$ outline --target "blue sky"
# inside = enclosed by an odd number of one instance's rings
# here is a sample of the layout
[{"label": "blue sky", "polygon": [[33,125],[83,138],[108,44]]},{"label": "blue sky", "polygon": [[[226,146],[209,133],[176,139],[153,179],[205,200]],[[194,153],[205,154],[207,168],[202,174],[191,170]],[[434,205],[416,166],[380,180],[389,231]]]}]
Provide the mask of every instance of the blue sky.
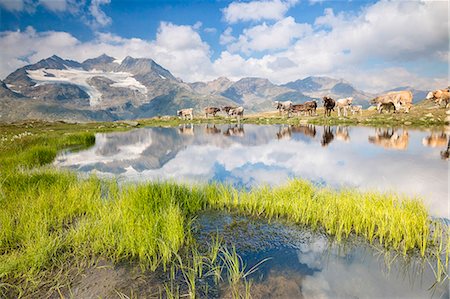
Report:
[{"label": "blue sky", "polygon": [[0,0],[0,44],[1,48],[0,79],[17,68],[55,54],[65,58],[81,61],[105,53],[120,60],[127,56],[152,58],[177,76],[188,82],[211,80],[222,75],[235,80],[246,76],[265,77],[276,83],[282,83],[314,75],[328,76],[345,79],[366,90],[376,91],[403,85],[412,85],[418,88],[433,88],[448,84],[448,1],[344,1],[290,0],[224,1],[195,1],[41,0]]}]

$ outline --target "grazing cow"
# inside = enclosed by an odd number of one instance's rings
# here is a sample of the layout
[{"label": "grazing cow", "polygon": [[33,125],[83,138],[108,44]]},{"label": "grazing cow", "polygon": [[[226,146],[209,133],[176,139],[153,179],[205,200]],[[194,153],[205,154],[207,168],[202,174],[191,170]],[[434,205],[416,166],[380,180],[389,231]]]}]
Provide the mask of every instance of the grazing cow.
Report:
[{"label": "grazing cow", "polygon": [[296,113],[298,117],[299,116],[301,112],[307,112],[308,110],[308,106],[307,108],[306,104],[296,104],[291,106],[289,112]]},{"label": "grazing cow", "polygon": [[282,102],[278,101],[275,101],[274,106],[275,104],[276,109],[279,110],[280,115],[282,115],[282,112],[288,112],[288,117],[291,115],[289,115],[292,105],[293,105],[292,101],[286,101]]},{"label": "grazing cow", "polygon": [[193,108],[188,108],[186,109],[182,109],[177,111],[177,116],[181,117],[181,118],[186,120],[189,117],[191,121],[193,118]]},{"label": "grazing cow", "polygon": [[436,90],[428,93],[426,99],[430,100],[434,100],[437,105],[440,106],[441,106],[442,103],[445,103],[445,107],[446,109],[449,104],[450,100],[450,93],[449,89],[439,89],[441,90]]},{"label": "grazing cow", "polygon": [[217,134],[221,133],[221,129],[216,128],[216,125],[209,126],[211,125],[207,124],[205,128],[205,133],[208,134]]},{"label": "grazing cow", "polygon": [[447,136],[444,132],[438,133],[433,132],[429,135],[431,136],[424,137],[422,140],[422,144],[425,146],[430,147],[445,147],[447,144]]},{"label": "grazing cow", "polygon": [[212,115],[214,118],[216,114],[217,113],[222,109],[215,107],[206,107],[205,109],[204,107],[205,117],[208,118],[208,115]]},{"label": "grazing cow", "polygon": [[335,100],[327,96],[326,96],[324,97],[323,98],[323,103],[325,110],[325,116],[329,116],[331,115],[331,111],[335,109],[334,108],[336,104]]},{"label": "grazing cow", "polygon": [[188,124],[184,124],[178,128],[180,133],[184,135],[189,135],[193,136],[194,134],[194,128],[192,124],[186,125]]},{"label": "grazing cow", "polygon": [[343,111],[343,116],[346,117],[348,113],[347,112],[350,107],[352,103],[353,99],[352,97],[347,97],[349,98],[345,98],[336,100],[336,105],[339,118],[341,115],[341,108]]},{"label": "grazing cow", "polygon": [[345,142],[349,142],[350,140],[349,132],[348,127],[343,127],[337,126],[336,131],[336,140],[344,141]]},{"label": "grazing cow", "polygon": [[230,126],[224,131],[223,135],[228,136],[228,137],[231,136],[244,137],[245,134],[244,129],[242,125],[233,125],[235,126]]},{"label": "grazing cow", "polygon": [[225,112],[225,113],[229,118],[230,114],[229,116],[229,112],[231,109],[235,109],[237,107],[233,106],[225,106],[221,108],[221,111]]},{"label": "grazing cow", "polygon": [[395,129],[376,129],[376,135],[368,137],[369,142],[387,149],[406,150],[408,145],[409,139],[408,131],[404,131],[399,135]]},{"label": "grazing cow", "polygon": [[360,113],[358,114],[362,115],[362,109],[363,111],[362,105],[352,105],[351,108],[352,115],[356,114],[354,113]]},{"label": "grazing cow", "polygon": [[395,108],[394,112],[399,111],[403,106],[405,109],[405,113],[408,113],[410,108],[412,107],[412,102],[413,96],[411,92],[409,91],[397,91],[393,92],[390,92],[386,94],[379,96],[375,98],[370,101],[374,104],[377,104],[377,109],[380,114],[382,110],[382,106],[385,104],[393,104]]},{"label": "grazing cow", "polygon": [[322,147],[326,147],[327,145],[333,141],[334,137],[334,135],[332,130],[330,126],[324,126],[324,130],[323,131],[321,143]]},{"label": "grazing cow", "polygon": [[244,108],[242,106],[238,106],[240,107],[233,108],[229,110],[228,114],[231,118],[231,116],[236,116],[238,120],[239,121],[241,117],[243,117],[244,112]]}]

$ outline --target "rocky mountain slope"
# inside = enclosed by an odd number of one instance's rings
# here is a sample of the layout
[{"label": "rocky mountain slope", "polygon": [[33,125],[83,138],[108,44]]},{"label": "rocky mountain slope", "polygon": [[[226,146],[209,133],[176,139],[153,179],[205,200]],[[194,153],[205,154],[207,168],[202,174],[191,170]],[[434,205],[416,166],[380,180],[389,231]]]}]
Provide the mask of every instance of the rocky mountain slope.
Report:
[{"label": "rocky mountain slope", "polygon": [[277,85],[264,78],[247,77],[234,82],[227,78],[221,77],[209,82],[186,83],[176,77],[169,71],[151,59],[127,57],[121,61],[104,54],[100,56],[80,62],[63,59],[55,55],[36,63],[19,68],[0,82],[0,121],[7,121],[30,118],[49,119],[62,119],[72,121],[107,120],[142,118],[160,115],[175,115],[176,111],[182,108],[193,107],[198,115],[206,106],[243,105],[247,113],[273,110],[273,101],[291,100],[297,104],[313,99],[320,100],[325,94],[337,98],[351,96],[355,97],[355,102],[367,107],[368,101],[373,95],[356,89],[348,82],[326,77],[310,77],[281,85]]}]

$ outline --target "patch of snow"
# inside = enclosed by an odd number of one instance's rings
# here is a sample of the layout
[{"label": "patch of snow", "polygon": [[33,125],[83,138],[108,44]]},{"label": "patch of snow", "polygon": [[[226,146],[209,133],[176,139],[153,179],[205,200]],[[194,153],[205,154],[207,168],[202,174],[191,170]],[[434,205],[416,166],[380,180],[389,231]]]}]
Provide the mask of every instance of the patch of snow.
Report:
[{"label": "patch of snow", "polygon": [[162,79],[166,79],[166,77],[165,77],[160,74],[159,75]]},{"label": "patch of snow", "polygon": [[20,93],[20,91],[14,89],[15,87],[15,85],[11,84],[6,84],[7,87],[12,91],[18,93]]},{"label": "patch of snow", "polygon": [[138,91],[144,94],[147,92],[147,88],[138,81],[133,77],[128,77],[123,80],[122,81],[111,84],[112,87],[123,87]]},{"label": "patch of snow", "polygon": [[124,59],[116,59],[112,62],[119,64],[121,64],[123,60]]},{"label": "patch of snow", "polygon": [[[117,87],[126,87],[144,94],[147,92],[147,88],[134,78],[132,74],[125,72],[107,72],[96,70],[87,71],[79,69],[74,69],[73,68],[64,70],[49,69],[27,70],[28,77],[34,81],[37,85],[57,83],[64,83],[77,85],[89,95],[90,99],[90,105],[95,106],[101,104],[102,97],[102,93],[92,86],[87,83],[92,77],[99,76],[105,77],[115,82],[110,86]],[[50,77],[46,74],[51,74],[56,77]]]}]

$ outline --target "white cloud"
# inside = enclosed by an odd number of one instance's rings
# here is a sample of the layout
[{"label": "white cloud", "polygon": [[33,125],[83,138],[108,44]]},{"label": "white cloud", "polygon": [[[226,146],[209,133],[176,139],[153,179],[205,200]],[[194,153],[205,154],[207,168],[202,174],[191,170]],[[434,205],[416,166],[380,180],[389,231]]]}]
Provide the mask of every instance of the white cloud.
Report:
[{"label": "white cloud", "polygon": [[[448,28],[447,3],[435,1],[381,1],[372,5],[364,7],[360,12],[351,14],[345,13],[336,14],[330,9],[325,9],[323,16],[317,18],[313,29],[300,38],[294,38],[294,44],[275,54],[266,55],[258,59],[250,58],[244,59],[235,52],[240,51],[244,54],[249,54],[260,49],[275,47],[290,40],[289,30],[283,31],[286,35],[273,33],[264,37],[263,31],[269,32],[275,26],[259,25],[245,30],[238,40],[234,40],[231,34],[226,35],[229,41],[227,50],[235,55],[223,55],[214,63],[217,69],[226,69],[234,76],[245,73],[248,68],[255,71],[254,76],[266,77],[276,83],[282,83],[311,75],[327,75],[333,77],[342,77],[351,82],[357,81],[357,87],[371,91],[380,91],[399,86],[410,85],[428,89],[444,86],[447,74],[439,74],[423,76],[417,69],[428,69],[427,73],[431,74],[430,65],[448,65]],[[240,66],[229,62],[232,57],[240,62]],[[273,63],[281,58],[288,63]],[[221,66],[221,62],[227,60],[227,65]],[[259,29],[255,32],[251,31],[254,27]],[[290,26],[279,26],[284,29]],[[278,42],[271,43],[272,39]],[[235,69],[230,67],[236,65]]]},{"label": "white cloud", "polygon": [[[312,75],[321,75],[343,78],[364,90],[377,92],[400,86],[408,85],[424,89],[431,89],[448,85],[447,72],[442,73],[443,68],[448,70],[448,28],[447,3],[434,1],[424,2],[404,1],[400,2],[382,1],[365,7],[357,13],[337,14],[326,8],[323,15],[317,18],[312,26],[296,23],[292,17],[282,17],[276,22],[251,25],[238,35],[234,36],[232,27],[227,27],[220,37],[220,43],[228,48],[218,54],[218,58],[212,61],[210,46],[199,36],[200,25],[183,26],[162,22],[158,29],[156,39],[151,41],[138,38],[125,38],[109,33],[97,33],[93,41],[81,42],[69,33],[49,31],[37,32],[31,27],[21,32],[0,32],[1,57],[0,62],[0,75],[4,77],[17,68],[50,56],[54,54],[79,61],[105,53],[122,60],[126,55],[151,58],[185,81],[209,80],[219,76],[226,76],[235,80],[245,76],[265,77],[276,83],[284,83]],[[267,51],[266,55],[253,57],[253,52]],[[436,71],[432,69],[434,65],[443,66]],[[239,4],[261,3],[260,2],[232,3]]]},{"label": "white cloud", "polygon": [[106,26],[111,24],[112,19],[104,13],[100,7],[102,5],[110,4],[110,0],[91,0],[88,6],[86,6],[87,1],[67,0],[0,0],[0,7],[1,7],[8,11],[15,12],[25,12],[30,14],[34,14],[37,6],[41,6],[54,13],[62,13],[66,12],[81,18],[79,19],[92,28],[95,29]]},{"label": "white cloud", "polygon": [[9,11],[20,11],[24,10],[25,6],[25,4],[23,0],[0,0],[0,6],[5,9]]},{"label": "white cloud", "polygon": [[267,25],[266,23],[245,29],[236,42],[232,43],[228,46],[228,50],[233,52],[240,51],[250,55],[254,51],[261,51],[283,49],[287,48],[291,45],[293,41],[312,33],[312,27],[308,24],[302,24],[296,23],[294,17],[287,17],[278,21],[272,25]]},{"label": "white cloud", "polygon": [[66,0],[40,0],[39,3],[51,11],[58,12],[66,11],[68,9]]},{"label": "white cloud", "polygon": [[225,20],[229,23],[236,23],[240,21],[248,21],[271,20],[277,20],[282,19],[289,8],[295,5],[299,1],[295,0],[286,1],[276,0],[266,1],[268,0],[261,0],[263,1],[239,2],[233,2],[223,9],[223,16]]},{"label": "white cloud", "polygon": [[220,44],[225,45],[235,41],[236,39],[232,34],[232,29],[231,27],[227,27],[223,33],[221,34],[220,39]]},{"label": "white cloud", "polygon": [[204,29],[204,32],[209,33],[216,33],[217,31],[217,29],[213,27],[208,27]]},{"label": "white cloud", "polygon": [[170,23],[162,22],[158,30],[156,39],[152,42],[137,38],[124,38],[108,33],[96,33],[96,39],[83,43],[68,33],[51,31],[43,32],[37,32],[30,26],[24,31],[10,32],[1,32],[0,37],[0,45],[2,49],[0,63],[0,76],[4,77],[16,69],[30,63],[34,63],[55,54],[64,58],[82,61],[105,53],[116,58],[121,59],[127,56],[152,58],[164,67],[169,69],[175,76],[179,76],[184,80],[195,80],[212,79],[211,70],[207,67],[211,66],[209,46],[201,40],[200,35],[190,26],[178,26]]},{"label": "white cloud", "polygon": [[111,0],[92,0],[90,5],[89,7],[89,11],[93,19],[89,21],[89,25],[94,28],[103,27],[108,25],[112,23],[112,19],[105,14],[100,8],[101,5],[109,4]]}]

